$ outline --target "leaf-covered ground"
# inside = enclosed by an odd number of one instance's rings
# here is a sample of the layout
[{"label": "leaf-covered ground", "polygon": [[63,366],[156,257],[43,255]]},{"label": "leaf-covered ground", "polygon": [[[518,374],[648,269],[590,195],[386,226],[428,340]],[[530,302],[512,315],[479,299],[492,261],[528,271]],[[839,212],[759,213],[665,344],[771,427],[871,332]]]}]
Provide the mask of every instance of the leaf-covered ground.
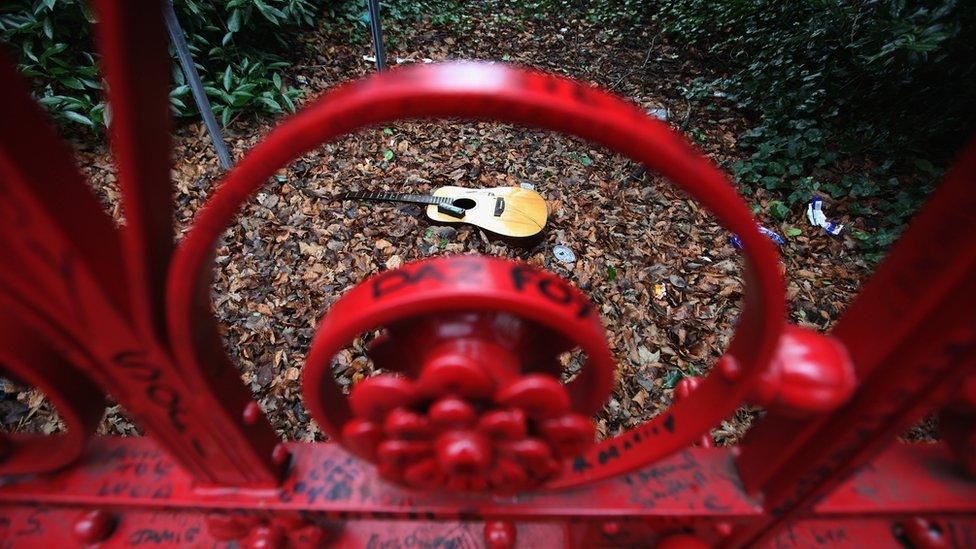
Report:
[{"label": "leaf-covered ground", "polygon": [[[705,374],[731,338],[741,296],[740,255],[711,216],[662,180],[615,154],[572,138],[503,124],[451,122],[413,122],[368,130],[322,147],[285,168],[248,206],[219,247],[213,297],[225,342],[244,379],[283,437],[308,441],[322,438],[302,404],[299,388],[303,360],[319,318],[343,292],[370,275],[411,260],[442,254],[477,253],[525,259],[570,279],[598,304],[619,369],[618,385],[598,421],[601,435],[613,434],[658,413],[671,403],[674,383],[685,375]],[[715,162],[726,167],[739,158],[735,137],[748,126],[730,103],[718,97],[689,104],[680,92],[702,70],[654,33],[632,34],[579,21],[532,22],[503,11],[486,18],[471,18],[461,30],[420,24],[389,50],[391,64],[454,59],[504,60],[567,75],[611,90],[646,108],[668,113],[668,123],[684,132]],[[331,201],[328,197],[345,190],[428,191],[445,184],[478,187],[514,185],[529,181],[547,198],[552,213],[543,243],[525,251],[489,241],[478,230],[429,226],[418,207]],[[790,212],[786,221],[760,220],[788,238],[781,250],[788,287],[789,319],[794,323],[823,330],[836,320],[869,272],[849,236],[832,237],[808,225],[802,212]],[[308,101],[339,83],[371,73],[369,43],[347,44],[342,37],[322,32],[305,37],[310,54],[291,74],[291,84],[304,89]],[[179,128],[173,153],[178,227],[183,232],[218,181],[221,172],[201,123]],[[52,431],[57,422],[38,396],[8,385],[0,401],[0,420],[9,429]],[[122,219],[112,166],[105,144],[97,139],[75,139],[82,167],[114,216]],[[227,140],[238,159],[272,127],[275,121],[240,118],[228,130]],[[334,368],[343,384],[371,374],[360,342],[339,356]],[[753,415],[744,410],[712,432],[719,443],[735,442]],[[138,431],[115,405],[99,431],[130,434]],[[556,261],[551,250],[556,243],[570,247],[579,258],[572,265]],[[761,212],[765,197],[746,197]]]}]

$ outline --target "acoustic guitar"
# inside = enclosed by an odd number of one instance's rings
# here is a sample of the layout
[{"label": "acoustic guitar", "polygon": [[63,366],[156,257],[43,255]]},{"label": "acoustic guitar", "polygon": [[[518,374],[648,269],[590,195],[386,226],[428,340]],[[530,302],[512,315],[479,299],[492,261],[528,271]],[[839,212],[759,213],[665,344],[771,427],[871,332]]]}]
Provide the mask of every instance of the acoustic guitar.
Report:
[{"label": "acoustic guitar", "polygon": [[437,189],[430,195],[383,192],[355,192],[342,194],[337,198],[347,200],[386,201],[427,205],[426,214],[435,223],[473,225],[493,234],[510,239],[530,239],[540,234],[546,225],[548,215],[547,206],[543,197],[535,191],[519,187],[500,187],[479,189],[445,186]]}]

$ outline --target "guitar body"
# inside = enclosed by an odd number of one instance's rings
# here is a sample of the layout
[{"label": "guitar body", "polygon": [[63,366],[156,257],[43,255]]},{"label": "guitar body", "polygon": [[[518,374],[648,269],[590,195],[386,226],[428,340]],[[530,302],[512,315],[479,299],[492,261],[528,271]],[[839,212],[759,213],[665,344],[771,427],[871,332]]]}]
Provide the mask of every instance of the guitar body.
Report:
[{"label": "guitar body", "polygon": [[432,195],[427,195],[392,192],[349,192],[336,196],[341,200],[358,200],[408,203],[425,205],[427,215],[434,223],[449,224],[470,224],[520,246],[530,245],[541,235],[547,222],[548,212],[544,198],[537,192],[519,187],[502,187],[478,189],[450,186],[437,188]]},{"label": "guitar body", "polygon": [[473,225],[500,236],[515,239],[528,239],[539,235],[546,225],[548,213],[544,198],[537,192],[519,187],[500,187],[480,189],[446,186],[435,190],[432,196],[452,199],[450,204],[465,211],[462,218],[440,211],[437,205],[427,206],[426,213],[431,220],[437,223],[464,223]]}]

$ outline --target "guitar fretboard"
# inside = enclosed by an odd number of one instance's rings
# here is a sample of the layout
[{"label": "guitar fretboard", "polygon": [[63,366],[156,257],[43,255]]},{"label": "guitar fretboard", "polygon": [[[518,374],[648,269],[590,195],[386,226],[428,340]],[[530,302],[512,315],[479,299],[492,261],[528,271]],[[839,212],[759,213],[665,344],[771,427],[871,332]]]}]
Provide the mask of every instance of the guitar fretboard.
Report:
[{"label": "guitar fretboard", "polygon": [[430,205],[447,204],[451,204],[454,199],[449,197],[437,197],[430,195],[384,192],[352,192],[339,195],[341,200],[356,200],[379,201],[399,202]]}]

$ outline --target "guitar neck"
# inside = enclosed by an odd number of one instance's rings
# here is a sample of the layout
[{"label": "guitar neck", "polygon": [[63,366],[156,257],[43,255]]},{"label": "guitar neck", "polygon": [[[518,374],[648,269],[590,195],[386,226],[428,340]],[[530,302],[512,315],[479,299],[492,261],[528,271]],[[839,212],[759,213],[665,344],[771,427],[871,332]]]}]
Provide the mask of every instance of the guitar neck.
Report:
[{"label": "guitar neck", "polygon": [[409,203],[427,205],[450,204],[453,199],[449,197],[438,197],[430,195],[384,192],[352,192],[339,195],[341,200],[355,200],[378,201]]}]

